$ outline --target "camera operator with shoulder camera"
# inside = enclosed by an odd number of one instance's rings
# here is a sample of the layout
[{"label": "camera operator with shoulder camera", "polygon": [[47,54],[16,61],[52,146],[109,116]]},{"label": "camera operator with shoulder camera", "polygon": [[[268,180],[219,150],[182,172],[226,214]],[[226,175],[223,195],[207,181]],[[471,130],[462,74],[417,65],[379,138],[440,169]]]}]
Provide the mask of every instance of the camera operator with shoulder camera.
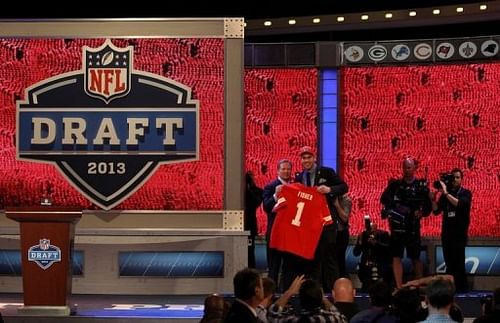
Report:
[{"label": "camera operator with shoulder camera", "polygon": [[396,287],[399,288],[403,285],[403,268],[401,260],[404,254],[404,249],[406,248],[407,255],[412,261],[416,278],[422,277],[423,273],[423,266],[420,260],[421,243],[420,230],[420,220],[422,216],[429,216],[432,207],[426,180],[415,178],[416,163],[413,159],[408,158],[403,161],[403,178],[398,180],[391,181],[383,192],[380,200],[384,207],[382,211],[382,218],[388,218],[391,232],[390,244],[390,248],[393,259],[392,264]]},{"label": "camera operator with shoulder camera", "polygon": [[358,236],[356,244],[353,250],[353,255],[357,256],[361,255],[361,259],[359,263],[359,267],[358,274],[359,278],[362,283],[362,290],[367,291],[373,283],[382,278],[387,282],[391,280],[389,244],[390,237],[388,232],[377,229],[377,224],[371,222],[369,216],[365,216],[365,230]]},{"label": "camera operator with shoulder camera", "polygon": [[463,176],[463,172],[459,169],[455,168],[448,174],[441,174],[440,181],[436,181],[433,186],[441,193],[436,203],[436,196],[434,192],[430,192],[429,195],[432,200],[433,213],[436,215],[442,213],[442,227],[441,236],[444,260],[446,265],[446,273],[453,275],[458,292],[465,292],[468,290],[465,267],[465,249],[468,238],[468,230],[470,222],[470,213],[472,197],[471,192],[461,186]]}]

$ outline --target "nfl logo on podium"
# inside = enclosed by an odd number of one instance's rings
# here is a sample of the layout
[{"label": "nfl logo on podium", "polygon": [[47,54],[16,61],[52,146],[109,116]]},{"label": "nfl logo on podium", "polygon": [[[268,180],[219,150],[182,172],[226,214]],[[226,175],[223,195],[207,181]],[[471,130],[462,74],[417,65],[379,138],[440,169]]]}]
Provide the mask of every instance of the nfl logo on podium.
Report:
[{"label": "nfl logo on podium", "polygon": [[35,245],[29,248],[28,253],[28,261],[34,261],[38,266],[44,270],[48,269],[53,263],[61,261],[61,252],[59,247],[50,244],[50,239],[43,238],[39,240],[39,245]]}]

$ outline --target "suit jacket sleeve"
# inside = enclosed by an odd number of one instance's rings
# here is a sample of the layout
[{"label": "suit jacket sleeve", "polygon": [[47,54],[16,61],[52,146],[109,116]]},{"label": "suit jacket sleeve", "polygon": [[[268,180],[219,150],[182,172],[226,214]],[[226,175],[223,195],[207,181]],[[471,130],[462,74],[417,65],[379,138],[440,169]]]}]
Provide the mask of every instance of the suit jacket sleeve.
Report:
[{"label": "suit jacket sleeve", "polygon": [[273,208],[276,203],[274,199],[274,195],[276,187],[274,180],[273,182],[269,184],[264,187],[263,196],[263,203],[264,211],[268,214],[272,213]]},{"label": "suit jacket sleeve", "polygon": [[342,195],[348,192],[348,185],[338,176],[334,170],[329,168],[326,168],[322,171],[327,171],[329,179],[328,182],[331,191],[329,194],[333,197]]}]

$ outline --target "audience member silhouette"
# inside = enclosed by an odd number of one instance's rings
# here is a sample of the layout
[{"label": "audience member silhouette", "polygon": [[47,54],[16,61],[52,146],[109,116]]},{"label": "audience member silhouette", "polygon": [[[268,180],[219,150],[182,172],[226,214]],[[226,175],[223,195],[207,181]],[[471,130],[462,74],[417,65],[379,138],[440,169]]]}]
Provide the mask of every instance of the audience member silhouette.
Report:
[{"label": "audience member silhouette", "polygon": [[273,303],[273,298],[276,291],[276,284],[272,278],[266,277],[262,278],[263,281],[264,297],[263,301],[259,304],[256,310],[257,314],[257,316],[261,321],[265,323],[268,322],[267,318],[267,314],[269,306]]},{"label": "audience member silhouette", "polygon": [[[312,322],[347,323],[347,318],[338,311],[336,307],[327,300],[324,296],[323,291],[319,282],[310,279],[304,280],[304,274],[295,278],[289,288],[269,309],[268,318],[269,322],[279,323],[292,322]],[[300,312],[293,311],[291,307],[287,306],[290,298],[299,293]]]},{"label": "audience member silhouette", "polygon": [[493,297],[491,305],[491,309],[487,309],[483,310],[483,315],[477,318],[473,323],[496,323],[500,322],[500,287],[495,289],[493,293]]},{"label": "audience member silhouette", "polygon": [[204,303],[204,313],[200,323],[222,323],[229,308],[229,306],[222,296],[217,294],[213,294],[206,297]]},{"label": "audience member silhouette", "polygon": [[393,312],[395,316],[399,318],[399,323],[414,323],[422,321],[426,318],[428,313],[426,309],[422,308],[421,302],[422,300],[419,288],[411,287],[403,287],[395,292],[393,296]]},{"label": "audience member silhouette", "polygon": [[257,317],[256,308],[261,303],[264,298],[264,295],[262,283],[262,278],[257,270],[250,268],[245,268],[236,273],[233,279],[234,293],[235,299],[229,310],[224,322],[227,323],[260,323],[260,321]]},{"label": "audience member silhouette", "polygon": [[359,312],[359,309],[355,301],[356,290],[353,287],[351,280],[347,278],[340,278],[335,281],[332,291],[332,296],[335,307],[346,317],[349,322],[353,316]]},{"label": "audience member silhouette", "polygon": [[397,318],[390,310],[390,306],[392,301],[391,288],[384,280],[378,280],[370,286],[368,291],[370,300],[371,307],[361,311],[352,317],[350,323],[378,322],[379,323],[397,323]]},{"label": "audience member silhouette", "polygon": [[429,313],[424,323],[440,322],[445,323],[450,323],[457,322],[450,317],[450,310],[454,301],[455,287],[452,281],[449,280],[442,277],[436,277],[430,281],[425,290],[426,296],[426,302],[428,306]]}]

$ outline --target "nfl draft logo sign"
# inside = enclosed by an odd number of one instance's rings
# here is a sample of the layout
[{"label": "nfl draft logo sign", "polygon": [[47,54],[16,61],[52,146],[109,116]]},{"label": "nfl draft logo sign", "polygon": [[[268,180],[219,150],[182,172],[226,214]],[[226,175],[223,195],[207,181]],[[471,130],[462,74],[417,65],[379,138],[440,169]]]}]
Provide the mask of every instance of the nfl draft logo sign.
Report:
[{"label": "nfl draft logo sign", "polygon": [[104,102],[109,103],[112,99],[128,95],[130,80],[130,71],[129,67],[133,62],[128,60],[131,55],[132,51],[131,47],[120,49],[113,46],[113,44],[104,44],[104,48],[95,49],[84,47],[84,53],[86,73],[84,73],[85,81],[85,92],[90,96],[102,99]]},{"label": "nfl draft logo sign", "polygon": [[60,249],[56,246],[50,244],[50,240],[45,238],[39,240],[39,245],[36,245],[29,248],[28,253],[28,261],[32,261],[36,263],[40,267],[44,270],[48,269],[53,263],[61,261],[61,253]]},{"label": "nfl draft logo sign", "polygon": [[199,101],[191,99],[191,89],[185,85],[164,77],[143,71],[133,70],[133,47],[118,48],[109,39],[99,48],[82,47],[82,69],[43,80],[26,89],[24,101],[17,101],[17,159],[53,163],[73,186],[91,201],[106,210],[111,209],[139,189],[161,164],[199,160]]}]

